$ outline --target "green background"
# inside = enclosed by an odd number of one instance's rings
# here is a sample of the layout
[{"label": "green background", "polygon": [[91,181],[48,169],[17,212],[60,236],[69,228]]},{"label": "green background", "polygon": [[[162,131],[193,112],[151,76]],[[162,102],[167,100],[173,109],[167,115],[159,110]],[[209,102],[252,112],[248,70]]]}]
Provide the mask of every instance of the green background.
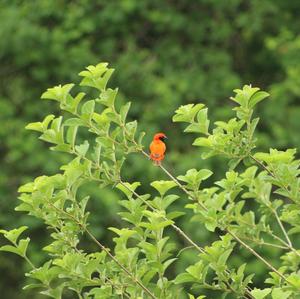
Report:
[{"label": "green background", "polygon": [[[109,86],[120,88],[119,101],[132,100],[131,118],[139,120],[140,129],[146,132],[145,145],[149,142],[154,132],[163,131],[169,136],[166,164],[176,176],[191,168],[210,167],[215,173],[213,180],[224,176],[226,163],[217,159],[201,161],[200,150],[191,146],[192,136],[182,134],[182,126],[171,123],[171,118],[178,105],[202,101],[208,106],[211,120],[226,119],[232,116],[230,97],[233,89],[250,83],[271,93],[271,98],[259,107],[257,113],[261,118],[257,135],[260,149],[275,147],[282,149],[289,147],[299,147],[300,115],[300,2],[295,0],[255,0],[251,1],[235,0],[180,0],[172,1],[152,0],[94,1],[38,0],[16,1],[0,0],[0,227],[13,228],[21,224],[31,227],[30,236],[33,241],[30,246],[30,255],[36,263],[41,263],[46,257],[42,250],[47,243],[46,228],[39,222],[13,210],[17,203],[17,187],[39,175],[57,173],[59,165],[68,161],[70,157],[49,151],[47,145],[37,139],[37,135],[24,129],[26,123],[40,120],[49,113],[58,114],[56,104],[38,99],[47,87],[72,82],[79,82],[78,74],[85,66],[103,61],[109,62],[116,70]],[[118,208],[117,199],[122,195],[98,189],[93,185],[85,187],[93,196],[89,207],[92,212],[91,220],[95,234],[106,244],[111,244],[111,235],[105,227],[122,225],[117,214]],[[42,296],[20,291],[25,281],[23,273],[28,268],[20,258],[4,253],[0,257],[0,298],[40,298]],[[132,156],[123,170],[124,177],[131,181],[142,180],[144,184],[142,191],[150,191],[149,182],[155,179],[166,179],[165,175],[141,156]],[[208,244],[217,237],[208,233],[196,224],[187,222],[188,216],[180,220],[180,225],[202,244]],[[255,279],[258,286],[262,283],[260,278],[266,271],[264,267],[247,253],[242,252],[232,263],[248,262],[248,272],[255,271],[257,275]],[[189,263],[193,263],[193,255],[184,252],[181,260],[172,271],[180,271]],[[264,253],[271,259],[274,253],[269,251]],[[187,202],[184,198],[182,206]]]}]

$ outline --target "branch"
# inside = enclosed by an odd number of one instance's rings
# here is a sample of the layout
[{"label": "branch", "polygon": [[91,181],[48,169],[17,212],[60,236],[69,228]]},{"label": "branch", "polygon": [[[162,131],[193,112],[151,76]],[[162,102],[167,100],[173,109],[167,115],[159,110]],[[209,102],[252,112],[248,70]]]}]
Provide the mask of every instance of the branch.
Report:
[{"label": "branch", "polygon": [[[197,249],[200,253],[206,253],[204,249],[199,246],[184,232],[176,225],[173,223],[172,222],[171,226],[177,233],[192,245],[189,248],[193,247]],[[119,183],[138,198],[153,211],[156,212],[158,212],[158,210],[153,207],[148,201],[142,198],[139,194],[129,187],[122,181],[121,182],[121,179]],[[248,287],[246,287],[246,294],[251,298],[253,298],[250,292],[251,292],[251,289]],[[163,219],[168,221],[169,220],[167,217],[163,216],[162,217]],[[236,293],[231,287],[230,288],[234,294],[235,293]],[[225,272],[226,274],[230,274],[226,269]],[[183,250],[182,250],[177,254],[179,255]],[[181,185],[178,181],[176,179],[177,183]],[[247,298],[245,295],[244,298]],[[184,190],[186,190],[183,186]]]},{"label": "branch", "polygon": [[[291,285],[294,286],[291,282],[288,281],[286,277],[282,274],[275,268],[266,260],[253,249],[250,247],[239,238],[233,233],[230,230],[226,229],[224,230],[229,233],[233,237],[243,246],[247,249],[254,255],[258,258],[267,266],[278,275],[285,281]],[[195,202],[196,200],[205,211],[209,210],[204,206],[204,204],[203,203],[198,201],[189,191],[187,191],[181,183],[166,169],[161,165],[158,166],[176,183],[189,197],[191,197]],[[142,152],[145,156],[150,157],[147,153],[142,150]]]},{"label": "branch", "polygon": [[[204,249],[200,247],[187,235],[177,226],[175,224],[171,224],[171,227],[181,236],[186,240],[201,253],[205,253]],[[189,191],[166,169],[161,165],[160,166],[160,167],[177,185],[180,188],[193,199],[193,195],[189,193]],[[120,180],[119,179],[119,183],[120,183],[134,194],[144,202],[151,210],[155,211],[157,210],[141,197],[135,191],[130,189],[126,184]],[[149,160],[149,155],[144,151],[139,146],[136,141],[134,139],[130,140],[137,148],[140,152],[142,152]],[[246,290],[246,294],[251,298],[253,298],[251,294],[251,290],[247,285]],[[95,127],[91,124],[89,124],[89,127],[97,133],[97,128]],[[121,144],[117,142],[108,135],[107,137],[112,140],[114,144],[120,145]],[[202,208],[207,210],[203,203],[199,202],[199,203],[202,207]],[[127,131],[124,125],[122,127],[125,133],[127,132]],[[95,238],[95,237],[90,236],[93,240],[98,242]],[[84,228],[89,235],[89,232],[84,226]],[[127,269],[123,269],[127,274]],[[101,247],[101,243],[97,245]],[[230,272],[226,271],[227,275]],[[72,154],[77,154],[74,152],[72,152]],[[86,159],[85,157],[81,157],[81,158]],[[167,218],[164,219],[168,220]]]},{"label": "branch", "polygon": [[[173,223],[172,222],[171,226],[178,234],[186,240],[195,248],[201,253],[205,253],[204,249],[199,246],[185,233],[176,225]],[[120,180],[119,183],[123,186],[129,191],[131,192],[153,211],[156,212],[158,212],[158,210],[152,206],[149,202],[142,197],[136,192],[125,184],[124,182]],[[169,221],[168,217],[162,216],[163,219],[167,221]]]},{"label": "branch", "polygon": [[[300,255],[297,250],[293,247],[292,243],[283,225],[282,221],[281,221],[277,212],[277,211],[270,207],[269,207],[274,215],[287,241],[287,243],[286,245],[294,252],[299,256],[300,256]],[[270,170],[260,161],[250,154],[249,157],[253,160],[270,175],[270,176],[279,181],[280,180],[276,177],[275,173]],[[290,192],[286,186],[284,184],[283,187],[287,193],[291,193]]]},{"label": "branch", "polygon": [[130,277],[132,281],[141,287],[151,298],[156,299],[157,299],[147,287],[140,281],[124,266],[119,262],[117,258],[110,253],[109,249],[108,249],[98,241],[94,235],[87,229],[85,225],[84,225],[72,215],[65,211],[58,208],[54,205],[52,203],[48,202],[51,206],[61,213],[65,215],[70,218],[82,228],[89,236],[112,260]]},{"label": "branch", "polygon": [[268,246],[281,249],[286,250],[291,249],[287,246],[283,246],[267,242],[259,240],[258,240],[244,236],[239,238],[243,239],[248,240],[255,243],[260,246]]},{"label": "branch", "polygon": [[275,268],[266,260],[253,249],[248,245],[232,232],[226,229],[227,232],[236,240],[242,245],[246,248],[254,255],[264,263],[274,272],[278,275],[285,281],[292,285],[286,278],[286,277]]},{"label": "branch", "polygon": [[291,248],[293,247],[293,246],[287,233],[283,225],[283,224],[280,219],[276,210],[272,209],[272,213],[273,212],[278,223],[286,239],[290,249]]}]

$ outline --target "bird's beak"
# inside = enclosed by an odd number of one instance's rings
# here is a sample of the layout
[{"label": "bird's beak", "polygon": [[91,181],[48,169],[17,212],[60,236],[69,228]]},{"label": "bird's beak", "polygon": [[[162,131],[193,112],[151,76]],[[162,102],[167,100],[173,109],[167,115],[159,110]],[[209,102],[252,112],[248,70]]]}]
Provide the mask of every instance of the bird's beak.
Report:
[{"label": "bird's beak", "polygon": [[166,136],[164,136],[164,139],[168,139],[168,137]]}]

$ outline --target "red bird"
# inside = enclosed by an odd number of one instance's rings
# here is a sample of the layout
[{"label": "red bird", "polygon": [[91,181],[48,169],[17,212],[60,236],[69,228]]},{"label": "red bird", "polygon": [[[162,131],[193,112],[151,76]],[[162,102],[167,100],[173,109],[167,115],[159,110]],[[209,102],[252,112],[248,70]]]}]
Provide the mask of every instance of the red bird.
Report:
[{"label": "red bird", "polygon": [[154,163],[155,165],[159,166],[164,158],[164,155],[166,150],[166,146],[163,140],[167,139],[166,135],[163,133],[157,133],[156,135],[155,133],[153,140],[150,145],[150,158]]}]

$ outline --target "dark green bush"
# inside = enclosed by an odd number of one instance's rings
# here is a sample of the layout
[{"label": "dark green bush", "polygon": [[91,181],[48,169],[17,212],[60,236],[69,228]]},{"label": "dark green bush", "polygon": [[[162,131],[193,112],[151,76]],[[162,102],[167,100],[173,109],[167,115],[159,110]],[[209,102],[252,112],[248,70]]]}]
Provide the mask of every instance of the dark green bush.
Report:
[{"label": "dark green bush", "polygon": [[[168,141],[169,153],[167,163],[182,173],[187,169],[193,168],[198,152],[190,146],[191,140],[189,136],[183,137],[182,142],[178,142],[179,130],[170,121],[171,114],[178,106],[199,100],[210,106],[212,120],[230,117],[228,96],[233,88],[250,82],[270,92],[272,105],[260,105],[262,121],[259,131],[259,145],[263,150],[270,144],[281,149],[288,147],[299,147],[300,143],[298,136],[300,111],[299,104],[299,19],[297,15],[300,5],[297,1],[251,1],[234,0],[226,2],[220,1],[136,1],[132,0],[107,2],[103,1],[4,1],[0,2],[0,112],[1,118],[0,137],[1,165],[0,182],[1,208],[0,225],[5,228],[33,221],[23,217],[16,218],[12,211],[16,204],[17,186],[42,173],[54,174],[59,164],[68,162],[67,156],[45,151],[42,143],[24,130],[25,125],[31,121],[42,118],[53,110],[47,102],[37,102],[40,95],[48,86],[75,81],[75,76],[84,66],[96,63],[100,60],[112,61],[119,71],[114,77],[112,85],[120,87],[121,103],[128,99],[134,101],[131,117],[139,120],[141,128],[151,136],[154,131],[168,131],[172,138]],[[14,262],[1,256],[0,263],[7,275],[1,279],[1,295],[8,298],[24,298],[17,293],[15,285],[23,285],[22,278],[15,270],[21,264],[17,258]],[[100,220],[102,224],[112,223],[116,221],[114,214],[118,208],[113,200],[117,196],[108,191],[105,197],[111,199],[92,207],[104,216]],[[126,176],[140,178],[142,173],[145,182],[155,177],[164,178],[155,168],[145,173],[146,161],[136,158]],[[226,166],[221,161],[206,161],[204,166],[214,169],[216,179],[222,177]],[[44,231],[39,222],[34,222],[35,230],[34,238],[42,245],[48,242],[42,238]],[[42,258],[37,245],[33,257],[38,261]],[[196,230],[195,236],[205,240],[207,234]],[[185,227],[194,233],[196,227],[190,223]],[[91,194],[99,196],[95,187],[90,185]],[[99,228],[96,236],[103,238],[103,230]],[[182,153],[189,153],[185,159],[180,159]],[[249,258],[249,264],[255,268],[256,264]],[[257,272],[264,272],[258,267]]]}]

